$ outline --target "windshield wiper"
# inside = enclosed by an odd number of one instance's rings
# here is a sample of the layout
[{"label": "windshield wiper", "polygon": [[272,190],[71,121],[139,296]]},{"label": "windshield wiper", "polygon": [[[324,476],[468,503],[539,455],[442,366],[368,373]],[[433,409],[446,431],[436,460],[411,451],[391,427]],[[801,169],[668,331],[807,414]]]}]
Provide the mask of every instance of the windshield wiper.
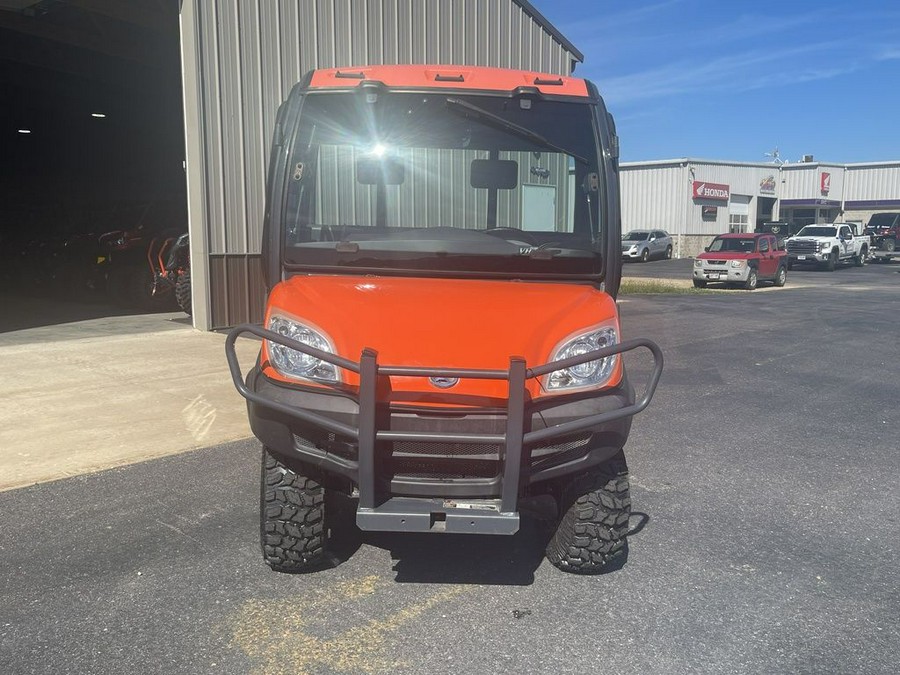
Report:
[{"label": "windshield wiper", "polygon": [[469,112],[484,120],[490,121],[513,134],[542,146],[549,150],[571,156],[577,161],[586,165],[590,164],[587,159],[568,150],[558,145],[541,135],[493,113],[460,99],[447,97],[446,102],[451,110]]}]

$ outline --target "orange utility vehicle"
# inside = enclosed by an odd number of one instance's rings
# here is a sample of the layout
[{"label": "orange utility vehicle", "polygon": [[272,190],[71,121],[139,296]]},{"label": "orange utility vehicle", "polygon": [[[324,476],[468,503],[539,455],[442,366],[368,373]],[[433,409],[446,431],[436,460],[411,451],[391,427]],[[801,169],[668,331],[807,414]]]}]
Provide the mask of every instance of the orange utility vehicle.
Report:
[{"label": "orange utility vehicle", "polygon": [[[325,491],[357,496],[356,523],[361,530],[509,535],[518,530],[520,501],[549,496],[556,502],[558,523],[545,553],[557,568],[580,573],[597,572],[622,557],[631,506],[624,449],[633,416],[649,404],[662,370],[661,350],[647,339],[622,340],[615,300],[621,273],[618,150],[613,121],[595,87],[585,80],[530,72],[455,66],[381,66],[312,71],[292,91],[278,112],[269,170],[262,260],[269,290],[264,327],[245,324],[229,333],[226,350],[235,386],[247,400],[252,431],[262,441],[261,532],[264,559],[275,570],[293,572],[320,566],[330,559]],[[654,357],[643,394],[638,400],[626,376],[622,354],[642,346]],[[247,332],[263,338],[258,362],[245,379],[235,356],[234,341]]]}]

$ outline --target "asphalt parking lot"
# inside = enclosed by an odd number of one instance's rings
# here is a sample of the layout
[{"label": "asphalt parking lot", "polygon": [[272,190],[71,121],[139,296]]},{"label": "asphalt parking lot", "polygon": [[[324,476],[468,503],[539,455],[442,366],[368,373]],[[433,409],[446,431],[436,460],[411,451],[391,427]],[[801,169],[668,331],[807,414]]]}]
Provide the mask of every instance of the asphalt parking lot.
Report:
[{"label": "asphalt parking lot", "polygon": [[[633,516],[627,564],[596,578],[564,575],[542,559],[546,530],[532,518],[511,538],[347,535],[339,539],[339,565],[320,573],[288,576],[270,572],[257,553],[258,447],[251,440],[1,493],[0,673],[379,673],[594,672],[612,668],[621,673],[894,673],[900,658],[900,601],[896,569],[900,531],[900,476],[897,337],[900,320],[900,264],[822,271],[793,270],[785,288],[774,291],[624,296],[620,309],[626,336],[649,336],[663,347],[667,367],[653,403],[636,421],[626,450],[632,473]],[[625,275],[672,277],[689,274],[690,260],[625,265]],[[639,389],[648,364],[634,358],[627,364]]]}]

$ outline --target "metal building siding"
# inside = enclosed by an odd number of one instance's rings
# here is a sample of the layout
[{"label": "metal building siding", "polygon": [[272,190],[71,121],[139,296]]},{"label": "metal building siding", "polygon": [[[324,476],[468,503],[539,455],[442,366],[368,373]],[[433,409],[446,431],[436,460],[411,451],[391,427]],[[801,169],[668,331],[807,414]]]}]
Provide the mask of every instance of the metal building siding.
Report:
[{"label": "metal building siding", "polygon": [[777,174],[777,167],[768,165],[753,165],[692,162],[688,167],[694,169],[694,176],[691,180],[695,180],[725,184],[729,185],[731,194],[742,195],[754,197],[759,195],[761,181],[769,175]]},{"label": "metal building siding", "polygon": [[782,166],[782,177],[783,181],[779,194],[780,200],[803,199],[810,199],[819,193],[819,169],[818,165],[808,166],[797,165],[793,166]]},{"label": "metal building siding", "polygon": [[846,170],[844,198],[848,201],[900,200],[900,164],[865,167],[848,166]]},{"label": "metal building siding", "polygon": [[689,178],[684,167],[674,164],[670,166],[657,167],[621,168],[620,179],[622,222],[623,233],[633,229],[647,229],[658,228],[673,232],[682,232],[687,220],[687,209],[690,199],[690,187]]},{"label": "metal building siding", "polygon": [[[310,68],[388,63],[451,63],[529,69],[568,76],[576,56],[514,0],[183,0],[182,11],[184,62],[196,70],[185,74],[185,118],[188,131],[189,183],[194,182],[189,201],[192,247],[208,256],[207,265],[196,263],[195,320],[200,328],[222,327],[246,319],[260,320],[258,260],[264,207],[267,152],[278,107],[293,86]],[[431,195],[419,195],[420,206],[433,211],[442,207]],[[202,287],[208,275],[209,289]]]}]

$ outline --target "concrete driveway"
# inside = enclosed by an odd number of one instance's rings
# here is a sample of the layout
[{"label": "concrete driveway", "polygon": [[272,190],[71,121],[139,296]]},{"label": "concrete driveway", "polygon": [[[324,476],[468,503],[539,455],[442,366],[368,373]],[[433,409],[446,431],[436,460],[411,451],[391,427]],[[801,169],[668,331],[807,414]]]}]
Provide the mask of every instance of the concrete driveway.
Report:
[{"label": "concrete driveway", "polygon": [[[4,314],[0,322],[0,379],[4,384],[0,405],[0,490],[84,473],[247,437],[250,433],[243,402],[231,385],[224,354],[224,335],[194,331],[187,316],[180,312],[133,314],[101,304],[80,304],[37,297],[1,296]],[[243,341],[241,356],[251,363],[259,345]]]}]

